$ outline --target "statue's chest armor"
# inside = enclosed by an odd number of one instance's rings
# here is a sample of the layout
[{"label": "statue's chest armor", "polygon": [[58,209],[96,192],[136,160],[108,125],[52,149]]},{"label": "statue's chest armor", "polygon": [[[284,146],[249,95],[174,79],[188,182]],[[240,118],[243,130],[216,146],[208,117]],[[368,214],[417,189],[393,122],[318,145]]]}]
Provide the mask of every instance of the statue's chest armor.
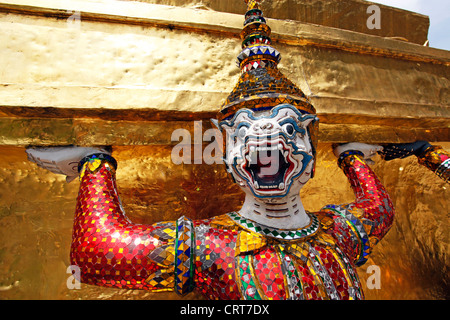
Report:
[{"label": "statue's chest armor", "polygon": [[259,251],[236,256],[237,282],[243,299],[249,299],[362,299],[363,295],[358,277],[354,268],[338,248],[323,246],[313,241],[287,245],[280,244],[268,246]]},{"label": "statue's chest armor", "polygon": [[201,293],[211,299],[353,299],[364,299],[359,279],[354,266],[335,242],[331,236],[321,231],[309,238],[297,241],[286,241],[265,237],[259,234],[245,230],[217,229],[209,225],[197,229],[196,236],[195,262],[197,277],[197,285]]},{"label": "statue's chest armor", "polygon": [[232,218],[226,214],[198,226],[196,232],[195,262],[197,277],[197,285],[202,293],[210,299],[348,299],[364,299],[358,276],[354,265],[336,242],[334,237],[327,233],[327,221],[322,219],[320,229],[318,219],[312,219],[311,225],[299,232],[280,232],[258,228],[247,222],[243,229],[241,219],[239,227]]}]

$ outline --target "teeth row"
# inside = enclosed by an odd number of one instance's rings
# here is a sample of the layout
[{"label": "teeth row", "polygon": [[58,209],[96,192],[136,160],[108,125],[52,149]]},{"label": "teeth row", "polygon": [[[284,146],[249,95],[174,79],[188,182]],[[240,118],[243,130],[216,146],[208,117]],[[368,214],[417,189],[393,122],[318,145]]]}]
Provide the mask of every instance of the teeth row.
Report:
[{"label": "teeth row", "polygon": [[254,152],[269,151],[273,151],[282,150],[283,148],[282,144],[278,144],[277,146],[269,147],[259,147],[251,146],[250,148],[250,152]]},{"label": "teeth row", "polygon": [[277,185],[259,186],[259,185],[257,181],[254,182],[254,187],[257,189],[274,189],[279,188],[277,189],[283,190],[285,186],[284,183],[280,183],[277,187]]},{"label": "teeth row", "polygon": [[[245,156],[245,157],[250,163],[254,163],[255,160],[256,162],[256,158],[257,154],[255,152],[251,152],[250,154]],[[289,152],[290,151],[286,151],[282,152],[282,153],[285,159],[287,159]],[[241,160],[239,161],[238,162],[238,163],[242,163],[242,160]]]}]

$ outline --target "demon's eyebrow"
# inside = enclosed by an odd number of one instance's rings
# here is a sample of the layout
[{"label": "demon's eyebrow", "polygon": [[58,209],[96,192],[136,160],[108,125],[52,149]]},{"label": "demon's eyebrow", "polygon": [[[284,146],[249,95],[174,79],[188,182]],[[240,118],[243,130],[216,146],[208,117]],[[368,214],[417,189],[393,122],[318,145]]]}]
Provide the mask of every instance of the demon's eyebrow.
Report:
[{"label": "demon's eyebrow", "polygon": [[280,119],[277,121],[280,122],[284,120],[287,119],[294,117],[291,115],[290,115],[288,111],[284,111],[284,115],[280,115]]},{"label": "demon's eyebrow", "polygon": [[[301,118],[303,115],[299,110],[292,105],[288,104],[280,104],[272,109],[271,111],[271,115],[270,117],[272,118],[276,116],[277,116],[280,111],[284,111],[286,109],[288,109],[295,113],[298,118]],[[285,111],[287,112],[289,111],[287,110]]]},{"label": "demon's eyebrow", "polygon": [[[268,110],[264,109],[259,109],[255,110],[249,109],[240,109],[230,118],[223,120],[219,123],[219,127],[221,128],[226,126],[231,128],[235,127],[236,123],[242,121],[247,120],[247,122],[256,121],[263,118],[268,118],[272,119],[279,115],[280,112],[285,112],[284,115],[280,115],[282,120],[289,117],[294,118],[301,122],[315,116],[310,114],[305,114],[301,113],[298,109],[293,106],[289,104],[281,104],[271,109],[269,114],[265,113],[260,115],[254,114],[259,111],[263,112]],[[289,110],[293,111],[293,115],[289,115]],[[238,120],[240,117],[245,119]],[[284,109],[290,109],[288,110],[282,110]]]},{"label": "demon's eyebrow", "polygon": [[[255,118],[253,111],[249,109],[242,109],[238,111],[237,111],[235,115],[230,119],[222,120],[219,124],[220,127],[224,127],[226,126],[231,128],[235,127],[236,123],[239,122],[239,123],[243,122],[247,120],[255,120],[258,118]],[[244,119],[242,119],[238,121],[236,120],[240,117],[244,117]],[[246,120],[245,118],[246,116],[247,118]]]}]

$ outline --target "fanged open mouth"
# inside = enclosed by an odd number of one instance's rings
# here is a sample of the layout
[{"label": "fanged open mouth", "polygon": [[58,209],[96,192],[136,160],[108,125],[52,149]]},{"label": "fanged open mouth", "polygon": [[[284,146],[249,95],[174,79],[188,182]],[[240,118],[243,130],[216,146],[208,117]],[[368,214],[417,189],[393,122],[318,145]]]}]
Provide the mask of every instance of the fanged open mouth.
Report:
[{"label": "fanged open mouth", "polygon": [[264,191],[284,191],[287,187],[287,182],[291,176],[296,167],[295,161],[290,156],[290,148],[286,146],[285,142],[281,138],[280,140],[260,143],[253,143],[249,142],[244,154],[245,160],[241,168],[245,172],[248,177],[250,182],[255,190]]}]

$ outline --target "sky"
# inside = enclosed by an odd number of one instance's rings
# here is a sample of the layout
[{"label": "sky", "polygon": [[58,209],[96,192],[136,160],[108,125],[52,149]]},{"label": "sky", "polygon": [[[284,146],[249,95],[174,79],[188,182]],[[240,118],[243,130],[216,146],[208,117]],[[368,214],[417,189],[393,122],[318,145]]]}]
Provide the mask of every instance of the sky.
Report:
[{"label": "sky", "polygon": [[450,0],[370,0],[370,2],[378,3],[411,11],[426,15],[430,17],[430,26],[428,39],[431,47],[448,50],[450,50]]}]

